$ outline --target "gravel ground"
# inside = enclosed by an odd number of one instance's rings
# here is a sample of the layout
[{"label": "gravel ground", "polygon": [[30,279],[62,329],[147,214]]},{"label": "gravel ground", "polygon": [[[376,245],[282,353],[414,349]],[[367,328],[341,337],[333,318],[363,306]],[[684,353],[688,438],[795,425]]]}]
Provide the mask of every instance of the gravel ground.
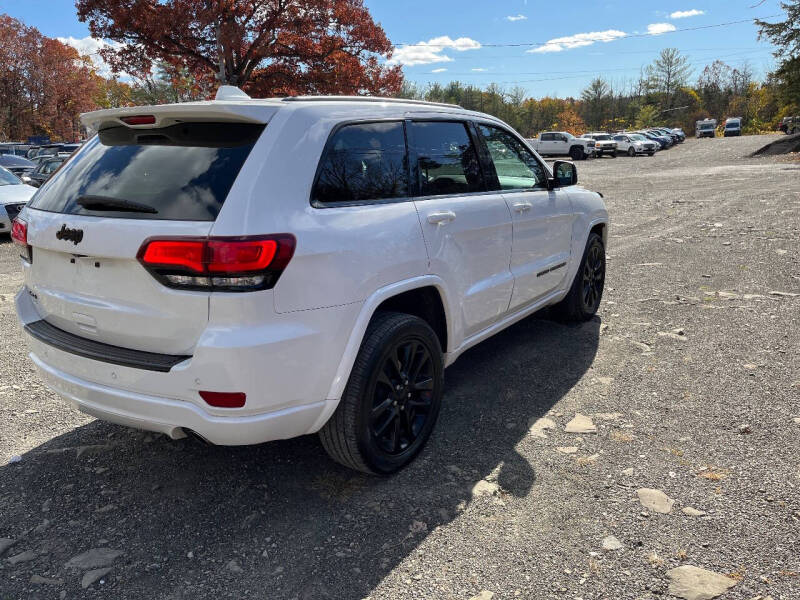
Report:
[{"label": "gravel ground", "polygon": [[[423,455],[409,468],[389,480],[364,477],[332,464],[314,436],[254,447],[213,448],[191,440],[176,441],[95,421],[72,410],[42,386],[27,359],[13,312],[13,293],[21,285],[12,244],[0,242],[0,538],[17,541],[7,550],[0,539],[0,598],[222,598],[447,599],[492,598],[642,599],[668,597],[669,570],[688,564],[724,575],[725,599],[800,599],[800,262],[800,165],[775,158],[746,158],[774,135],[694,141],[650,157],[590,160],[578,164],[582,184],[605,194],[612,220],[606,293],[598,318],[584,325],[563,325],[540,316],[528,319],[469,351],[446,373],[447,389],[437,430]],[[637,489],[661,489],[674,503],[661,499],[666,515],[641,504]],[[595,433],[568,433],[565,427],[580,412],[597,428]],[[686,515],[687,506],[706,514]]]}]

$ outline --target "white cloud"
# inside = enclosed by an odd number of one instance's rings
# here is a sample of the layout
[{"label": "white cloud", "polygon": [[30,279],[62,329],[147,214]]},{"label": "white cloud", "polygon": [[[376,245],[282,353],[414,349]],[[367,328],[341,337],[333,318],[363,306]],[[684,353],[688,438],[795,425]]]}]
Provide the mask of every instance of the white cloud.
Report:
[{"label": "white cloud", "polygon": [[513,22],[527,20],[527,16],[520,14],[516,14],[518,15],[508,16],[507,15],[506,20]]},{"label": "white cloud", "polygon": [[445,68],[437,68],[432,70],[432,73],[440,73],[445,72],[448,70]]},{"label": "white cloud", "polygon": [[441,36],[428,41],[396,48],[392,57],[387,63],[392,64],[400,64],[408,66],[446,62],[452,62],[454,59],[442,53],[448,49],[459,51],[475,50],[481,48],[481,44],[475,40],[467,37],[458,38],[454,40],[447,36]]},{"label": "white cloud", "polygon": [[691,17],[698,16],[705,14],[705,11],[696,9],[693,9],[685,11],[676,11],[670,14],[670,19],[678,19]]},{"label": "white cloud", "polygon": [[[99,51],[104,48],[117,48],[121,44],[96,39],[89,36],[82,38],[77,38],[70,36],[56,38],[61,42],[67,45],[74,47],[80,54],[89,56],[98,72],[102,76],[107,77],[111,77],[111,70],[108,64],[100,56]],[[120,74],[120,76],[128,76],[125,74]]]},{"label": "white cloud", "polygon": [[572,49],[591,45],[597,42],[601,42],[606,43],[627,36],[625,32],[617,30],[604,30],[606,31],[581,33],[569,36],[551,39],[543,45],[531,49],[526,52],[531,53],[545,53],[560,52],[567,49]]},{"label": "white cloud", "polygon": [[675,31],[677,29],[674,25],[667,23],[656,23],[654,24],[649,24],[647,28],[647,33],[651,35],[658,35],[669,32]]},{"label": "white cloud", "polygon": [[474,72],[485,72],[489,70],[485,68],[484,68],[472,68],[471,71]]}]

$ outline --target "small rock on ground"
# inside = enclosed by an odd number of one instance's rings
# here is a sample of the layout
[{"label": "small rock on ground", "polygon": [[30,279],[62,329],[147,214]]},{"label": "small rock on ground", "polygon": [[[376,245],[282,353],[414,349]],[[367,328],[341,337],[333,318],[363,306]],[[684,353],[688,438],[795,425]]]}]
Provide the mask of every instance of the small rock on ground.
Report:
[{"label": "small rock on ground", "polygon": [[711,571],[689,565],[683,565],[667,572],[670,582],[668,593],[686,600],[711,600],[721,595],[736,584],[736,580]]},{"label": "small rock on ground", "polygon": [[576,413],[575,417],[566,425],[565,430],[568,433],[595,433],[597,429],[592,420],[587,416],[577,413]]},{"label": "small rock on ground", "polygon": [[569,446],[571,447],[558,447],[555,449],[559,452],[566,454],[573,454],[577,452],[578,451],[578,447],[574,446]]},{"label": "small rock on ground", "polygon": [[230,572],[235,573],[242,573],[243,571],[242,567],[238,563],[236,559],[232,559],[227,563],[225,568]]},{"label": "small rock on ground", "polygon": [[494,597],[494,593],[485,589],[478,594],[470,598],[470,600],[492,600]]},{"label": "small rock on ground", "polygon": [[89,571],[84,574],[81,580],[81,585],[82,589],[86,589],[94,583],[99,580],[104,576],[111,571],[111,566],[106,568],[102,568]]},{"label": "small rock on ground", "polygon": [[72,557],[65,565],[66,568],[72,568],[88,570],[89,569],[95,569],[110,566],[114,560],[123,554],[123,552],[109,548],[93,548],[79,555]]},{"label": "small rock on ground", "polygon": [[54,585],[63,585],[63,579],[46,578],[35,574],[31,576],[30,581],[31,584]]},{"label": "small rock on ground", "polygon": [[16,539],[6,538],[0,538],[0,557],[10,548],[16,543]]},{"label": "small rock on ground", "polygon": [[35,551],[29,550],[18,554],[8,558],[8,562],[12,564],[12,565],[24,562],[27,562],[35,559],[38,555]]},{"label": "small rock on ground", "polygon": [[608,551],[615,551],[623,549],[623,545],[614,535],[609,535],[602,540],[602,546],[603,550]]},{"label": "small rock on ground", "polygon": [[536,420],[532,423],[529,429],[530,436],[546,439],[547,437],[545,430],[550,429],[554,429],[556,426],[555,422],[551,419],[544,417]]},{"label": "small rock on ground", "polygon": [[705,511],[699,510],[692,507],[686,507],[682,509],[683,513],[689,516],[697,517],[704,516],[707,514]]},{"label": "small rock on ground", "polygon": [[667,496],[663,491],[654,489],[642,488],[637,491],[637,495],[642,506],[649,509],[662,514],[667,514],[671,512],[673,505],[675,501]]},{"label": "small rock on ground", "polygon": [[499,487],[498,484],[484,480],[479,480],[473,487],[471,492],[473,497],[485,495],[493,495],[499,491]]}]

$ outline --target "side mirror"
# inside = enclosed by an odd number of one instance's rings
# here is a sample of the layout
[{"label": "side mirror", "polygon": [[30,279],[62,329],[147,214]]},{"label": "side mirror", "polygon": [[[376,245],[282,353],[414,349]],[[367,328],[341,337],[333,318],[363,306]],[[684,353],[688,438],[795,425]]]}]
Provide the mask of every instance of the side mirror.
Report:
[{"label": "side mirror", "polygon": [[576,167],[573,163],[564,161],[555,161],[553,165],[553,187],[564,187],[577,184],[578,180]]}]

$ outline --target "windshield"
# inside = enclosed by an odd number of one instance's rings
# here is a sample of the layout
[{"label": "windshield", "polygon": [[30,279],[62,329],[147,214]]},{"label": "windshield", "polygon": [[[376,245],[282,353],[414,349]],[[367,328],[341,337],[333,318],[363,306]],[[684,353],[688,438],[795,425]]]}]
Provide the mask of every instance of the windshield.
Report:
[{"label": "windshield", "polygon": [[700,127],[701,130],[707,130],[714,129],[714,125],[712,124],[701,124]]},{"label": "windshield", "polygon": [[733,123],[728,123],[726,124],[726,128],[731,128],[736,129],[734,128],[739,128],[740,126],[738,122],[731,122]]},{"label": "windshield", "polygon": [[[185,123],[158,129],[132,129],[122,126],[103,130],[83,146],[64,167],[47,182],[34,197],[31,206],[42,210],[72,214],[114,216],[124,218],[210,221],[215,220],[241,168],[265,126],[234,123]],[[102,197],[146,205],[156,210],[151,213],[134,213],[123,211],[94,211],[81,205],[79,199],[87,196]]]},{"label": "windshield", "polygon": [[640,134],[633,134],[628,136],[633,140],[636,141],[646,141],[647,138]]},{"label": "windshield", "polygon": [[18,185],[23,182],[12,173],[3,167],[0,167],[0,186],[11,185]]},{"label": "windshield", "polygon": [[595,140],[602,141],[612,140],[611,136],[607,134],[599,134],[593,136]]}]

